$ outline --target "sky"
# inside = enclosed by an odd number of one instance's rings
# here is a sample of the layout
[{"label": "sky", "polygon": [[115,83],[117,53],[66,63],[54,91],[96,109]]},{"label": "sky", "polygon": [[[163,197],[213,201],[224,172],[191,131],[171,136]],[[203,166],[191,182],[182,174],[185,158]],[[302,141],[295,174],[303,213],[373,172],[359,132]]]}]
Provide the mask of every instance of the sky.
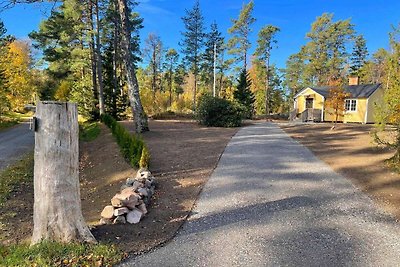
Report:
[{"label": "sky", "polygon": [[[398,25],[400,21],[400,0],[394,0],[267,0],[254,0],[255,6],[253,16],[258,20],[254,23],[251,38],[252,48],[250,52],[254,52],[258,31],[264,26],[270,24],[278,26],[281,30],[277,36],[278,46],[272,51],[271,62],[275,64],[280,68],[284,68],[286,60],[290,55],[298,52],[301,46],[307,42],[305,35],[310,30],[311,24],[316,18],[325,12],[334,13],[334,20],[346,19],[350,18],[355,27],[356,32],[363,35],[366,39],[368,48],[371,54],[379,48],[388,48],[388,34],[391,30],[391,25]],[[193,6],[194,0],[139,0],[140,4],[136,9],[144,19],[144,27],[141,31],[142,42],[149,33],[155,33],[161,37],[165,47],[179,49],[178,43],[181,39],[181,33],[184,29],[181,18],[185,15],[185,11]],[[30,31],[37,30],[41,20],[47,17],[52,6],[51,4],[33,4],[29,5],[20,5],[0,13],[0,17],[3,21],[10,34],[22,39],[26,39]],[[232,24],[230,19],[237,18],[244,3],[249,2],[242,0],[200,0],[200,4],[205,20],[205,24],[208,30],[211,23],[216,21],[220,30],[229,39],[227,30]]]}]

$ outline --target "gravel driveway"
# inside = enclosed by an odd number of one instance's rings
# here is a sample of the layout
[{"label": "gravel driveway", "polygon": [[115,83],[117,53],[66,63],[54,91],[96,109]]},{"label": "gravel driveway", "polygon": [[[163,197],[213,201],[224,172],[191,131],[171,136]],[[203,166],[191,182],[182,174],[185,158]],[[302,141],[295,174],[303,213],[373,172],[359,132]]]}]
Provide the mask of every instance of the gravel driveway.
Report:
[{"label": "gravel driveway", "polygon": [[0,170],[1,170],[19,158],[20,156],[34,148],[34,132],[29,130],[29,123],[22,123],[22,124],[15,126],[5,130],[0,131]]},{"label": "gravel driveway", "polygon": [[270,123],[264,123],[241,129],[228,145],[218,165],[204,189],[191,216],[176,237],[164,246],[125,262],[122,266],[298,266],[398,266],[400,262],[400,224],[391,217],[378,209],[368,197],[357,189],[347,180],[334,172],[307,149],[293,140],[275,125]]}]

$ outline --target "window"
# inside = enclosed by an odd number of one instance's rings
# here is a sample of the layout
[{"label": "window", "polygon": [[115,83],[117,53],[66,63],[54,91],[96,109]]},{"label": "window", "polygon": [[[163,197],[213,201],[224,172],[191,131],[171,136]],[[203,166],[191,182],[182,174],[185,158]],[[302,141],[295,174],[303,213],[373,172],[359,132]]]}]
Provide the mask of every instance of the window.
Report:
[{"label": "window", "polygon": [[353,112],[357,110],[357,100],[355,99],[346,99],[345,102],[345,110],[348,111]]}]

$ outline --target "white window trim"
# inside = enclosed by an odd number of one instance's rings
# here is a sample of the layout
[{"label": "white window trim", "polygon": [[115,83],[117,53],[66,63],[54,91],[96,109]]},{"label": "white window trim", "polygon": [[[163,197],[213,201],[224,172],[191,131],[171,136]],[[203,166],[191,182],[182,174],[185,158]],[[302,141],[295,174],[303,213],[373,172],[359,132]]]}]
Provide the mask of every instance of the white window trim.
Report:
[{"label": "white window trim", "polygon": [[[354,98],[349,98],[351,99],[345,99],[345,105],[346,107],[346,102],[347,100],[352,101],[353,99],[356,103],[355,109],[354,111],[352,110],[345,110],[345,113],[356,113],[358,110],[358,99]],[[350,103],[350,108],[351,106],[351,101]]]}]

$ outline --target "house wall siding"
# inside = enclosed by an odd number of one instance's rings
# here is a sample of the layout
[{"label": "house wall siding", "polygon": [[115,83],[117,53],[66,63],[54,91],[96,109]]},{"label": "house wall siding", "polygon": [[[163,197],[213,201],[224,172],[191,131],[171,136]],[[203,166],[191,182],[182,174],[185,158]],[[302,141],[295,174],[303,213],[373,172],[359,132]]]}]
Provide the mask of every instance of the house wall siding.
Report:
[{"label": "house wall siding", "polygon": [[375,122],[376,106],[378,106],[382,105],[383,101],[384,90],[383,90],[382,86],[376,90],[370,97],[368,102],[368,106],[367,123],[373,123]]},{"label": "house wall siding", "polygon": [[312,98],[314,98],[313,108],[316,109],[323,109],[324,101],[323,97],[314,91],[310,88],[307,88],[296,98],[297,106],[298,113],[302,113],[305,109],[305,106],[306,96],[311,95],[312,95]]},{"label": "house wall siding", "polygon": [[357,104],[356,111],[351,111],[353,112],[347,111],[344,114],[343,122],[353,122],[364,123],[366,110],[367,110],[367,99],[365,98],[358,98],[357,100]]}]

